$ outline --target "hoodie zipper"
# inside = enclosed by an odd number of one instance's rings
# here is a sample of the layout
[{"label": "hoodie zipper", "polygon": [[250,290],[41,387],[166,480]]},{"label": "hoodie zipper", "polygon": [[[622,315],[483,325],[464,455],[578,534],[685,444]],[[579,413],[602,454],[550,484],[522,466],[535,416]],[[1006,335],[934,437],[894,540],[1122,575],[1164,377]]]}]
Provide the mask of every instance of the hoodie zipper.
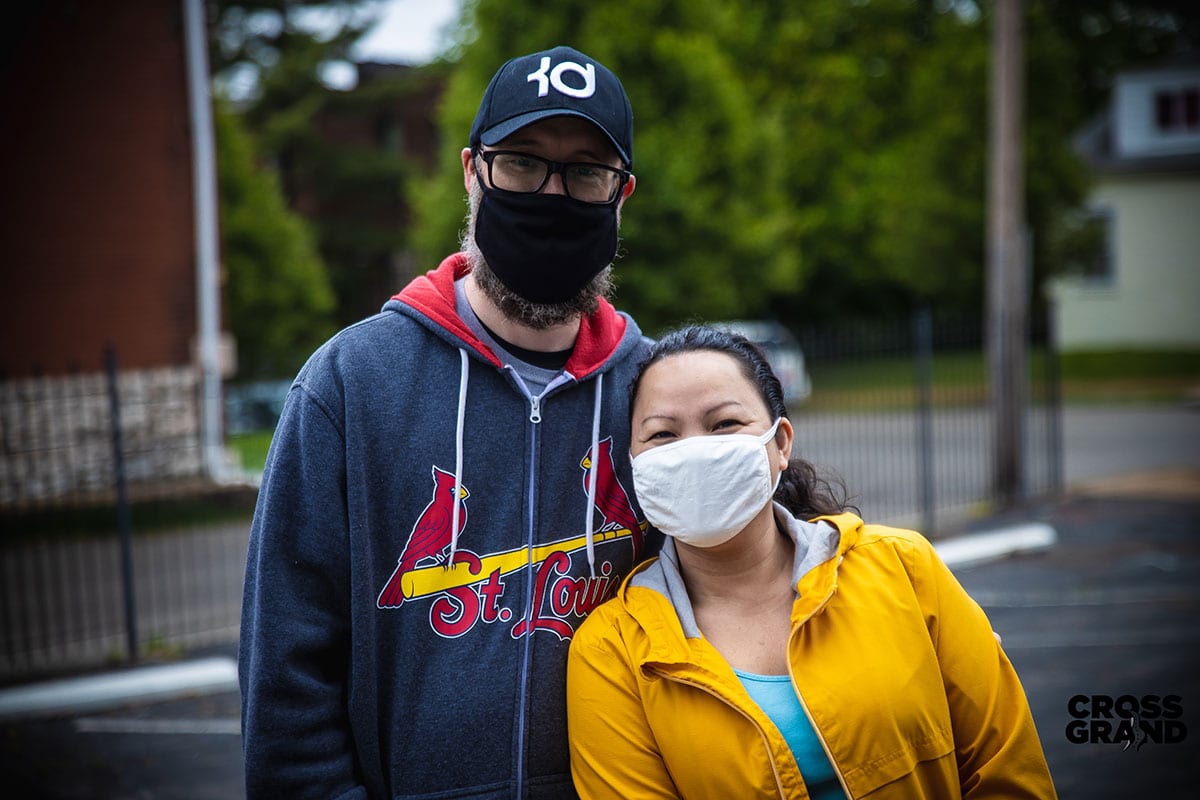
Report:
[{"label": "hoodie zipper", "polygon": [[533,592],[535,580],[535,566],[532,561],[535,544],[534,519],[536,507],[535,477],[537,473],[537,455],[539,439],[538,428],[542,420],[541,405],[542,396],[530,392],[519,375],[514,369],[513,376],[530,403],[529,421],[531,425],[530,433],[529,480],[527,492],[527,527],[528,576],[525,593],[526,631],[523,637],[521,675],[518,712],[517,771],[517,798],[524,797],[526,740],[527,736],[527,710],[529,699],[529,685],[532,644]]},{"label": "hoodie zipper", "polygon": [[524,797],[526,774],[525,756],[528,722],[529,682],[533,632],[532,628],[535,574],[533,555],[535,547],[535,534],[533,522],[536,508],[535,478],[537,471],[539,435],[539,426],[542,419],[542,397],[549,391],[559,385],[556,379],[546,386],[540,395],[531,392],[515,369],[509,366],[514,380],[529,402],[530,408],[528,419],[531,424],[530,431],[529,480],[527,491],[527,517],[529,521],[527,530],[528,576],[525,593],[526,629],[523,639],[520,688],[519,693],[517,751],[517,798]]},{"label": "hoodie zipper", "polygon": [[525,390],[530,402],[529,422],[533,424],[530,429],[529,482],[527,493],[527,549],[529,561],[525,595],[526,627],[522,648],[521,682],[520,686],[518,716],[517,788],[516,797],[524,797],[526,739],[527,735],[527,713],[532,642],[533,590],[535,581],[533,560],[534,540],[534,520],[536,499],[535,480],[537,464],[538,426],[541,420],[541,397]]},{"label": "hoodie zipper", "polygon": [[767,749],[776,786],[780,798],[786,798],[776,764],[775,759],[771,754],[770,743],[766,732],[758,722],[743,709],[726,699],[710,688],[697,682],[667,674],[652,668],[655,673],[666,680],[698,689],[712,696],[736,711],[750,722],[759,733]]}]

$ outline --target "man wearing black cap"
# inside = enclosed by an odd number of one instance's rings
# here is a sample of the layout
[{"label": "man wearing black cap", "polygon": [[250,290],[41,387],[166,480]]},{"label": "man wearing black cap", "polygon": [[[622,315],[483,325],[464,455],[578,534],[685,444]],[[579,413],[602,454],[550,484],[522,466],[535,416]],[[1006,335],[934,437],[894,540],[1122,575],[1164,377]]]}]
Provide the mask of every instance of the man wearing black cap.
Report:
[{"label": "man wearing black cap", "polygon": [[294,382],[272,444],[251,532],[239,653],[246,780],[248,797],[572,798],[564,711],[565,659],[571,637],[586,614],[610,596],[631,567],[659,547],[632,499],[629,460],[627,387],[647,343],[634,322],[608,302],[620,207],[634,190],[631,106],[618,79],[599,62],[571,48],[560,47],[507,61],[487,86],[462,159],[470,212],[462,249],[391,299],[379,314],[340,332],[314,354]]}]

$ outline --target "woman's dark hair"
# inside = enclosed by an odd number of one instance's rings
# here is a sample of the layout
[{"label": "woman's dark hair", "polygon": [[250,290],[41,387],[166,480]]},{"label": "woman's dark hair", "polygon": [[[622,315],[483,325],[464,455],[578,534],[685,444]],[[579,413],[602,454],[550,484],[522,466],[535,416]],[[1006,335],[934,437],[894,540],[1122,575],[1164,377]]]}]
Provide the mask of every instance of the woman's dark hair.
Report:
[{"label": "woman's dark hair", "polygon": [[[639,365],[630,387],[630,409],[635,403],[642,378],[649,367],[668,356],[697,351],[712,351],[729,355],[738,363],[747,379],[757,387],[760,396],[774,418],[789,417],[781,384],[760,348],[740,334],[710,326],[692,325],[670,333],[653,344],[647,356]],[[854,508],[848,504],[844,483],[834,476],[822,477],[810,462],[794,457],[782,474],[774,498],[797,517],[804,518],[837,513]]]}]

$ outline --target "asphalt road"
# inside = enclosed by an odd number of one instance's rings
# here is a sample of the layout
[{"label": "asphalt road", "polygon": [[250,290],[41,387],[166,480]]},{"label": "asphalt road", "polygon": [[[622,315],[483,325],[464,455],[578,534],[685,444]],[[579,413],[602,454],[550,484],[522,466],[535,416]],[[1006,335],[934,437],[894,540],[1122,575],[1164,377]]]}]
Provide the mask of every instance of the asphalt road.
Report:
[{"label": "asphalt road", "polygon": [[[980,454],[988,451],[986,412],[979,409],[940,409],[933,421],[929,464],[934,476],[935,519],[922,518],[916,453],[917,429],[912,413],[797,415],[798,446],[803,457],[842,474],[864,519],[920,529],[933,539],[952,534],[980,510],[980,499],[989,495],[988,462]],[[0,661],[0,680],[33,664],[68,669],[71,663],[97,663],[124,647],[126,633],[117,540],[70,541],[4,553],[0,601],[11,627],[3,631],[11,661]],[[134,585],[140,633],[155,632],[175,643],[191,647],[232,640],[238,628],[247,531],[243,522],[181,530],[169,535],[133,538]],[[1063,470],[1066,485],[1166,467],[1200,470],[1200,411],[1177,407],[1128,407],[1066,408],[1062,422]],[[1033,485],[1047,486],[1046,425],[1033,414],[1029,424],[1028,471]]]},{"label": "asphalt road", "polygon": [[[1200,767],[1200,513],[1200,481],[1187,500],[1124,495],[1115,487],[1100,496],[1076,496],[1034,515],[1054,525],[1060,540],[1051,551],[957,571],[960,581],[987,612],[1024,685],[1060,797],[1099,800],[1137,797],[1170,800],[1195,797]],[[1127,746],[1118,736],[1119,714],[1105,717],[1102,698],[1135,697],[1138,703],[1151,696],[1178,696],[1182,712],[1173,728],[1186,730],[1181,742],[1136,741]],[[1102,739],[1105,725],[1112,725],[1114,743],[1072,741],[1067,729],[1076,721],[1068,704],[1079,694],[1090,699],[1076,705],[1091,738]],[[1175,739],[1163,719],[1151,720],[1153,702],[1147,706],[1146,721],[1163,728],[1163,740]],[[1096,709],[1099,732],[1092,735],[1092,712]]]},{"label": "asphalt road", "polygon": [[236,691],[209,696],[133,705],[105,712],[0,726],[0,767],[6,796],[15,798],[43,798],[47,800],[233,800],[244,797],[238,715],[239,701]]},{"label": "asphalt road", "polygon": [[[981,454],[991,451],[989,413],[982,408],[940,409],[932,417],[930,470],[933,476],[933,503],[937,510],[934,529],[928,531],[918,512],[921,507],[920,466],[916,446],[919,436],[916,420],[911,412],[807,415],[801,410],[796,416],[797,446],[802,457],[836,472],[856,495],[854,501],[865,519],[919,527],[932,537],[952,532],[965,517],[978,513],[979,499],[990,495],[990,464]],[[1064,409],[1060,431],[1054,432],[1045,415],[1035,411],[1027,418],[1024,451],[1026,485],[1036,491],[1052,486],[1051,438],[1062,442],[1060,473],[1066,487],[1097,479],[1168,468],[1200,469],[1200,411],[1179,406],[1072,406]]]}]

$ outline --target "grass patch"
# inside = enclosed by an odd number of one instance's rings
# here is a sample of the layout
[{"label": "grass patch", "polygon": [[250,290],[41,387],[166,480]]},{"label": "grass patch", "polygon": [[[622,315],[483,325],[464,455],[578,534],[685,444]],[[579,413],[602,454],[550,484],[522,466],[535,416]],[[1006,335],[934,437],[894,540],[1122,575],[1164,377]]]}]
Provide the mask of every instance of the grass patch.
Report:
[{"label": "grass patch", "polygon": [[[1155,353],[1122,351],[1107,353],[1075,353],[1060,357],[1059,366],[1062,401],[1068,404],[1176,403],[1188,400],[1200,384],[1200,353]],[[803,407],[811,411],[882,411],[911,409],[917,401],[916,366],[911,354],[808,362],[814,392]],[[932,362],[932,402],[935,407],[978,405],[988,403],[988,377],[985,354],[975,351],[935,353]],[[1045,398],[1049,364],[1045,350],[1034,350],[1029,357],[1029,379],[1034,399]]]},{"label": "grass patch", "polygon": [[[166,530],[250,521],[258,492],[249,486],[221,487],[189,485],[176,487],[130,486],[130,513],[131,531],[135,536],[150,535]],[[105,497],[59,499],[47,504],[17,509],[0,509],[0,544],[7,545],[38,541],[47,536],[52,538],[91,537],[116,537],[119,532],[118,512],[110,491]],[[236,452],[242,468],[248,472],[262,472],[273,431],[262,431],[229,437],[228,446]]]},{"label": "grass patch", "polygon": [[1195,400],[1195,394],[1200,384],[1200,379],[1163,377],[1139,379],[1083,379],[1063,378],[1062,391],[1064,403],[1073,404],[1176,404]]},{"label": "grass patch", "polygon": [[236,453],[242,469],[248,472],[260,473],[264,468],[268,451],[273,435],[273,430],[266,430],[228,436],[227,446]]},{"label": "grass patch", "polygon": [[1151,351],[1093,351],[1065,353],[1060,357],[1061,369],[1064,380],[1080,381],[1093,380],[1105,381],[1139,379],[1168,380],[1189,379],[1194,382],[1200,381],[1200,352],[1179,351],[1175,352]]},{"label": "grass patch", "polygon": [[[169,499],[142,500],[130,503],[130,521],[132,535],[149,535],[166,530],[234,522],[248,521],[253,513],[257,492],[244,486]],[[118,514],[115,504],[76,505],[56,505],[20,510],[7,510],[0,514],[0,543],[5,545],[37,541],[46,536],[57,538],[108,536],[116,537],[119,533]]]},{"label": "grass patch", "polygon": [[[892,356],[848,359],[842,361],[809,363],[808,367],[812,375],[814,390],[850,391],[859,389],[904,388],[913,386],[916,378],[916,364],[911,355]],[[977,353],[946,353],[934,355],[932,366],[933,383],[938,386],[971,385],[983,384],[985,376],[983,357]]]}]

